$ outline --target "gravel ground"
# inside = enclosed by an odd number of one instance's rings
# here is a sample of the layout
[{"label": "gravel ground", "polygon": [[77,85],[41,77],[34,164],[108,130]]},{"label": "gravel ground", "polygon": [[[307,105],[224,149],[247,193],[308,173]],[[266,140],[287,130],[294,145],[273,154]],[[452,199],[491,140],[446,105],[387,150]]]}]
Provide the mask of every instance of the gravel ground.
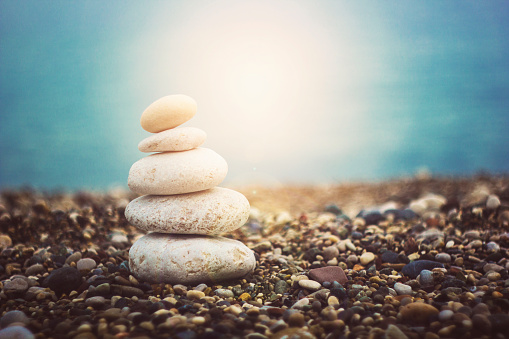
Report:
[{"label": "gravel ground", "polygon": [[239,187],[253,205],[250,221],[242,228],[227,236],[242,241],[255,252],[257,266],[253,274],[240,280],[188,286],[163,284],[150,285],[129,272],[128,249],[143,233],[128,224],[123,214],[126,204],[136,196],[125,191],[62,193],[21,189],[0,192],[0,338],[113,338],[427,338],[509,338],[509,178],[483,175],[469,178],[439,178],[403,179],[377,183],[355,183],[321,186]]}]

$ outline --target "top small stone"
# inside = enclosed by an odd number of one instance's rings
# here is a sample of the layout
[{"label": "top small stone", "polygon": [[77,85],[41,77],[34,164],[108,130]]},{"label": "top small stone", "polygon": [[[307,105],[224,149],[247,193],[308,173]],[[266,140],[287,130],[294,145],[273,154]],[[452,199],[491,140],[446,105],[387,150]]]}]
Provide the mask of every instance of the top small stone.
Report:
[{"label": "top small stone", "polygon": [[179,94],[177,95],[171,95],[160,98],[151,104],[143,113],[140,121],[142,128],[151,133],[155,133],[174,128],[188,121],[196,114],[197,106],[195,100],[188,96]]}]

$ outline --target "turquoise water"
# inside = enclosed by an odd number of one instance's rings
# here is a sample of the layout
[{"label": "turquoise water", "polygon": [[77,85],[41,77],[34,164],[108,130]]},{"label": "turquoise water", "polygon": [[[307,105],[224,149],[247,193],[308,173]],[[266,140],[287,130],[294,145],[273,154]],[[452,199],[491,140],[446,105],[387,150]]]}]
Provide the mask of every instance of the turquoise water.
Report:
[{"label": "turquoise water", "polygon": [[[364,65],[370,65],[367,77],[357,79],[345,93],[361,93],[362,113],[356,121],[346,123],[338,92],[346,83],[335,85],[335,56],[331,58],[331,72],[324,95],[332,99],[324,114],[310,126],[303,122],[293,127],[291,117],[281,125],[295,146],[295,151],[279,150],[277,143],[265,146],[274,152],[261,161],[251,162],[241,157],[235,141],[221,141],[222,133],[216,125],[207,125],[208,120],[197,120],[209,134],[212,148],[225,157],[230,165],[229,179],[258,170],[282,182],[333,182],[345,180],[375,180],[412,174],[423,166],[435,174],[468,175],[482,170],[506,174],[509,170],[509,8],[508,2],[404,2],[361,2],[357,3],[323,2],[314,5],[304,2],[289,2],[287,6],[312,6],[320,28],[328,34],[329,44],[334,45],[335,37],[351,40]],[[86,1],[80,2],[4,1],[0,2],[0,187],[17,187],[21,185],[49,188],[82,188],[103,189],[117,185],[125,186],[130,165],[143,156],[137,149],[138,142],[148,135],[138,125],[140,114],[149,103],[161,96],[179,91],[178,78],[166,77],[159,81],[152,60],[171,60],[172,54],[180,54],[185,61],[187,51],[176,38],[165,41],[166,36],[177,36],[188,15],[206,3],[194,2],[186,9],[182,2]],[[228,7],[230,2],[206,2],[211,11]],[[336,18],[345,17],[347,12],[352,31],[345,31],[345,23]],[[166,55],[156,55],[160,44],[167,44]],[[262,129],[254,141],[262,142],[265,134]],[[207,53],[203,54],[205,69]]]}]

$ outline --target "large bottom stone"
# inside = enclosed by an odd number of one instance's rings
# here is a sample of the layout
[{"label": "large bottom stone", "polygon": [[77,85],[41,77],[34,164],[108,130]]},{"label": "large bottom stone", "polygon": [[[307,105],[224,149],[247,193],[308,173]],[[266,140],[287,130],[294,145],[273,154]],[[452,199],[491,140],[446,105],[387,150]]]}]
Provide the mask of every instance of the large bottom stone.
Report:
[{"label": "large bottom stone", "polygon": [[210,235],[231,232],[242,226],[249,219],[250,207],[248,200],[240,193],[226,188],[216,187],[209,190],[184,194],[166,196],[146,195],[133,200],[126,206],[125,216],[131,224],[143,230],[163,233],[182,234],[206,234]]},{"label": "large bottom stone", "polygon": [[153,283],[188,284],[196,284],[206,282],[215,282],[225,280],[241,278],[254,270],[256,263],[253,252],[243,244],[238,241],[216,236],[186,235],[179,235],[159,233],[149,233],[134,243],[129,252],[129,263],[131,271],[143,280]]}]

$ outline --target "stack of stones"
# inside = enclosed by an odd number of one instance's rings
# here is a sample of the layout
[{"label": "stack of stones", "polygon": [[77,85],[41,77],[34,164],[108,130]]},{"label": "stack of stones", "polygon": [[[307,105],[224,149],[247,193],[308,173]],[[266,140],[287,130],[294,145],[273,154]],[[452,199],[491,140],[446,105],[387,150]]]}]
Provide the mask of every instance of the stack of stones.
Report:
[{"label": "stack of stones", "polygon": [[132,191],[142,196],[130,202],[126,208],[125,215],[128,221],[139,229],[149,232],[134,243],[129,252],[130,270],[143,280],[154,283],[191,284],[240,278],[253,271],[255,266],[255,256],[243,243],[217,235],[236,230],[248,220],[250,209],[249,201],[240,193],[229,189],[217,187],[226,176],[228,167],[226,161],[219,155],[210,149],[198,147],[206,140],[206,133],[200,129],[192,127],[176,127],[191,119],[196,114],[197,106],[193,99],[184,95],[170,95],[155,101],[142,113],[141,124],[146,131],[156,133],[139,143],[139,150],[143,152],[160,152],[148,156],[134,163],[129,172],[128,185]]}]

